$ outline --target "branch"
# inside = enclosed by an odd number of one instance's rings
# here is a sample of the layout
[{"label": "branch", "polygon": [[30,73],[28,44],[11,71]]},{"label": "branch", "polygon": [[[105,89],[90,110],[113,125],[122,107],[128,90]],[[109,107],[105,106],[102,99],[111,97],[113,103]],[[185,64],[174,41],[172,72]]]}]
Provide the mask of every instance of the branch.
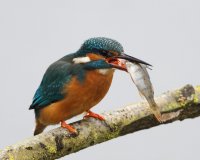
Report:
[{"label": "branch", "polygon": [[[100,143],[107,141],[111,139],[141,130],[163,124],[158,123],[149,110],[146,102],[141,102],[134,104],[130,105],[112,112],[103,114],[106,120],[107,121],[103,122],[91,118],[84,120],[78,121],[72,124],[74,128],[76,128],[78,132],[78,135],[70,135],[66,130],[59,127],[50,131],[27,139],[17,144],[12,145],[0,151],[0,159],[3,160],[11,159],[12,160],[20,160],[41,159],[43,160],[56,159],[83,149],[94,145]],[[164,123],[170,123],[177,120],[183,120],[187,118],[192,118],[200,116],[200,85],[194,88],[190,85],[187,85],[182,88],[177,90],[167,92],[163,94],[155,99],[161,110],[168,118],[173,118]]]}]

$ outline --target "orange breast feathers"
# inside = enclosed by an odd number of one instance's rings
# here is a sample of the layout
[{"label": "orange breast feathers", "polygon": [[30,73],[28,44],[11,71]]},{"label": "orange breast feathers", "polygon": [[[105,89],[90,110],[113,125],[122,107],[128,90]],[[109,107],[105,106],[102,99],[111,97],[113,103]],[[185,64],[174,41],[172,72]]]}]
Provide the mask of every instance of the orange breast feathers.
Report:
[{"label": "orange breast feathers", "polygon": [[66,120],[84,112],[88,110],[94,106],[101,101],[108,91],[112,81],[113,75],[114,70],[109,70],[109,72],[105,75],[104,75],[100,73],[96,70],[97,71],[88,71],[85,79],[82,84],[76,77],[73,77],[70,83],[65,86],[66,96],[63,100],[52,104],[42,109],[41,108],[39,119],[40,122],[47,125],[50,124],[54,124],[58,123],[62,120]]}]

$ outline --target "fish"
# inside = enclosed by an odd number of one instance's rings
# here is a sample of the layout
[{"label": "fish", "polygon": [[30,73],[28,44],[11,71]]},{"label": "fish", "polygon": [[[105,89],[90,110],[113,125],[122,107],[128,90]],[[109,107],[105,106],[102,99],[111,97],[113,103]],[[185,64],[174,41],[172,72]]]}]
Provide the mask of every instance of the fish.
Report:
[{"label": "fish", "polygon": [[147,70],[148,66],[144,64],[134,63],[127,61],[125,63],[127,70],[131,77],[131,78],[136,86],[141,96],[145,98],[148,103],[152,113],[153,113],[158,122],[162,123],[163,122],[161,113],[159,108],[154,99],[154,91],[153,86],[151,82],[150,77]]}]

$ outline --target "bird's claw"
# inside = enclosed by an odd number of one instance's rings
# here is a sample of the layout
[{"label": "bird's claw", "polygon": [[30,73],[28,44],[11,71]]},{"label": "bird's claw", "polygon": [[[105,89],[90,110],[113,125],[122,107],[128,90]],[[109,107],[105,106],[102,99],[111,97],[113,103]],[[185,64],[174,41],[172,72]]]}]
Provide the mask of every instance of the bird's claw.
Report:
[{"label": "bird's claw", "polygon": [[66,121],[61,121],[61,127],[67,129],[70,133],[77,134],[77,130],[70,125],[65,122]]},{"label": "bird's claw", "polygon": [[85,114],[84,119],[91,117],[95,118],[96,119],[100,119],[98,120],[104,121],[106,119],[104,117],[98,114],[94,113],[90,111],[88,111],[86,115]]}]

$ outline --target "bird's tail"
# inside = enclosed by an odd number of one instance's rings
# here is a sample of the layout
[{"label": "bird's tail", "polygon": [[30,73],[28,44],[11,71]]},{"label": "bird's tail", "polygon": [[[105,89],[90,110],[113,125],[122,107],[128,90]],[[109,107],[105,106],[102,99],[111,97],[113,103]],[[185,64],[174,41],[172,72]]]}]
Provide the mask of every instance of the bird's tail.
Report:
[{"label": "bird's tail", "polygon": [[43,132],[43,131],[46,127],[46,125],[42,124],[37,118],[36,121],[36,126],[34,131],[34,135],[37,135]]}]

